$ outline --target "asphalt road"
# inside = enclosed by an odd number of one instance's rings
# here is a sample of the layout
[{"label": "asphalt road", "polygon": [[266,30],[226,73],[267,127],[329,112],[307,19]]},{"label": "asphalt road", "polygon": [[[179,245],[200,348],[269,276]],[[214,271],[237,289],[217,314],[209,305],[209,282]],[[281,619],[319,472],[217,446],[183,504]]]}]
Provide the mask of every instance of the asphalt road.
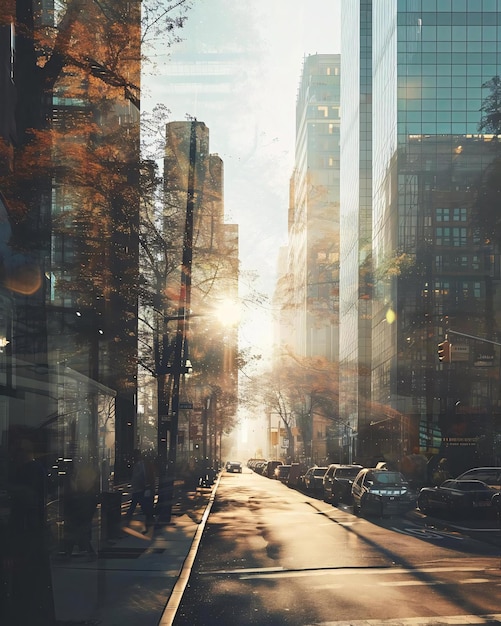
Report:
[{"label": "asphalt road", "polygon": [[501,558],[499,546],[479,540],[453,529],[425,527],[422,521],[401,517],[367,519],[354,516],[349,506],[338,508],[246,470],[241,474],[223,474],[188,585],[174,622],[174,626],[280,626],[284,625],[361,626],[378,625],[501,624]]}]

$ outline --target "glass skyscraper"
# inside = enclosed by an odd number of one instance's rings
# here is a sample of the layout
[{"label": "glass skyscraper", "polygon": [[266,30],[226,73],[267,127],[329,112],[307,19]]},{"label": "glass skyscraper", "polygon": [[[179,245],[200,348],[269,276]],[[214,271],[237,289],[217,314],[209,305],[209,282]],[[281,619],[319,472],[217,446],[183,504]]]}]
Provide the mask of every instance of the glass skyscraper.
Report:
[{"label": "glass skyscraper", "polygon": [[[372,97],[372,214],[373,291],[372,296],[372,377],[373,430],[365,435],[377,444],[377,451],[387,458],[396,460],[412,447],[426,453],[450,458],[453,470],[470,461],[494,462],[498,453],[495,444],[499,423],[499,364],[499,351],[495,343],[499,321],[496,304],[499,297],[498,242],[486,240],[478,226],[478,190],[483,174],[496,157],[496,144],[482,127],[483,106],[492,91],[492,79],[500,74],[501,59],[501,3],[496,0],[373,0],[372,5],[372,54],[373,74]],[[452,363],[439,363],[436,345],[447,336],[453,344]],[[383,405],[396,413],[381,412]]]}]

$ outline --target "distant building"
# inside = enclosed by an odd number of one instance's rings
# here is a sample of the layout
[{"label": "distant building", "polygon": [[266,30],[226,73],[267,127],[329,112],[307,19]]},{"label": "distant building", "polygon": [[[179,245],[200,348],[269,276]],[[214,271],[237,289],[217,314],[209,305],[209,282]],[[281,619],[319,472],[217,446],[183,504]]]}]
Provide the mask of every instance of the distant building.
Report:
[{"label": "distant building", "polygon": [[[185,381],[183,397],[192,408],[180,413],[180,430],[183,457],[197,456],[202,450],[213,460],[222,458],[221,448],[223,431],[236,414],[238,381],[238,338],[235,312],[238,305],[238,255],[239,245],[237,225],[224,222],[224,171],[222,159],[216,154],[211,154],[209,147],[209,130],[203,122],[169,122],[166,129],[164,208],[165,232],[175,245],[172,251],[172,270],[167,277],[166,297],[164,305],[173,318],[184,316],[186,336],[183,358],[190,360],[194,372]],[[190,203],[193,212],[192,261],[188,284],[181,280],[183,241],[187,232],[186,214]],[[174,335],[177,322],[170,323],[170,336]],[[196,410],[204,406],[203,413]],[[197,421],[201,428],[194,428]],[[172,228],[176,234],[172,238]]]},{"label": "distant building", "polygon": [[305,57],[296,104],[296,145],[295,168],[291,182],[289,215],[288,260],[287,279],[281,288],[285,293],[284,309],[289,316],[291,331],[288,343],[296,354],[303,357],[322,356],[331,361],[336,361],[339,356],[339,136],[340,114],[340,55],[320,55]]}]

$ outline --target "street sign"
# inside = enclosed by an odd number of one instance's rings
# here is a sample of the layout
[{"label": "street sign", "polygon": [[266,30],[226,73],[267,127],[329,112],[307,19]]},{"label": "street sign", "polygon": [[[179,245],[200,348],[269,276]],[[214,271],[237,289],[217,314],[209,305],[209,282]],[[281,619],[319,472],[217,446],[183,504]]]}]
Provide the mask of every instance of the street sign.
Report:
[{"label": "street sign", "polygon": [[179,405],[179,409],[185,410],[192,409],[193,409],[193,403],[189,402],[180,402]]},{"label": "street sign", "polygon": [[455,344],[451,344],[451,360],[455,362],[465,362],[469,361],[470,353],[469,346],[465,345]]}]

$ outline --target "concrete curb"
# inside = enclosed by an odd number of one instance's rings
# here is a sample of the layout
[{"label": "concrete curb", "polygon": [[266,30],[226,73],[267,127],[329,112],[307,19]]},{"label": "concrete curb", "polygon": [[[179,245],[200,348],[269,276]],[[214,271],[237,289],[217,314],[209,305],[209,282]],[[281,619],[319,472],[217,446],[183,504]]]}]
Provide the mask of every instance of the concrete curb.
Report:
[{"label": "concrete curb", "polygon": [[217,490],[221,477],[220,473],[214,486],[203,516],[201,521],[196,530],[189,552],[185,559],[176,583],[170,595],[165,608],[158,623],[158,626],[172,626],[184,593],[188,583],[199,546],[211,509],[215,499]]}]

